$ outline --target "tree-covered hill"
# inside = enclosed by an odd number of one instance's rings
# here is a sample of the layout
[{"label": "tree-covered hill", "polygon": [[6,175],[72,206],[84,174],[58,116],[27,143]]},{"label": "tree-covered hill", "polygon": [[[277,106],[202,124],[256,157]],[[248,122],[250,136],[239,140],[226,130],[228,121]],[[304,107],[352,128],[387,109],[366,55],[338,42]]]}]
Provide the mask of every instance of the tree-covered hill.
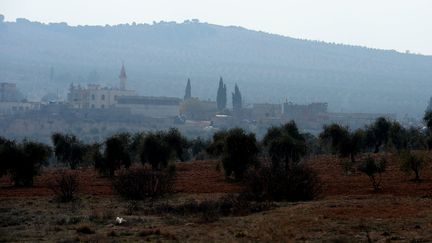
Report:
[{"label": "tree-covered hill", "polygon": [[359,47],[303,40],[249,30],[239,27],[227,27],[192,21],[181,23],[169,22],[108,26],[69,26],[65,23],[43,24],[17,18],[17,22],[0,22],[0,82],[16,82],[21,90],[31,99],[39,98],[49,92],[58,92],[64,96],[71,82],[84,84],[90,82],[116,86],[122,61],[124,61],[129,80],[129,86],[144,95],[158,95],[183,97],[187,78],[191,78],[192,96],[215,100],[219,77],[223,76],[230,92],[236,83],[240,86],[245,103],[294,101],[299,103],[316,102],[329,102],[329,110],[351,112],[392,112],[402,116],[406,114],[421,116],[432,93],[432,57]]}]

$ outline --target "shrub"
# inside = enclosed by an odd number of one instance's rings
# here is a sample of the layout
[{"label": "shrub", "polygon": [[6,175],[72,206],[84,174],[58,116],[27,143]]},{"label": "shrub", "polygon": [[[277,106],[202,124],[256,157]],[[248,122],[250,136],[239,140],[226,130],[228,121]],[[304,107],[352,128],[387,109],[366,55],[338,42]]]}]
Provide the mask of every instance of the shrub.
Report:
[{"label": "shrub", "polygon": [[143,164],[148,163],[155,169],[160,169],[165,168],[168,164],[169,160],[173,157],[173,151],[172,149],[166,140],[163,132],[158,132],[156,133],[150,133],[146,135],[143,141],[142,146],[140,157]]},{"label": "shrub", "polygon": [[400,159],[401,157],[401,170],[405,171],[406,172],[412,172],[415,174],[415,178],[413,180],[418,182],[421,181],[420,177],[420,173],[423,168],[429,163],[429,161],[425,153],[413,153],[410,151],[406,151],[401,154]]},{"label": "shrub", "polygon": [[321,192],[320,180],[316,173],[304,164],[297,164],[292,166],[288,172],[282,169],[276,169],[267,165],[257,169],[249,170],[245,177],[244,181],[246,186],[245,195],[248,199],[260,201],[266,200],[275,201],[305,201],[312,200],[318,197]]},{"label": "shrub", "polygon": [[230,176],[233,174],[236,179],[241,179],[244,173],[250,166],[258,164],[257,155],[259,150],[255,136],[253,133],[246,134],[244,130],[239,128],[235,128],[228,131],[225,139],[223,150],[222,162],[225,173],[226,176]]},{"label": "shrub", "polygon": [[213,140],[206,149],[207,153],[213,157],[215,157],[219,158],[223,153],[225,144],[225,140],[227,136],[228,132],[226,131],[219,131],[213,134]]},{"label": "shrub", "polygon": [[167,193],[172,192],[173,188],[174,180],[174,176],[166,171],[155,171],[141,168],[141,169],[132,170],[128,170],[124,171],[117,176],[113,181],[113,186],[115,191],[121,196],[127,199],[136,200],[140,200],[148,198],[153,198],[161,196]]},{"label": "shrub", "polygon": [[188,159],[189,159],[188,152],[189,143],[187,139],[180,133],[178,129],[174,128],[171,128],[165,133],[164,138],[169,147],[172,149],[175,155],[180,161],[184,161]]},{"label": "shrub", "polygon": [[346,127],[336,124],[329,125],[325,125],[322,132],[319,136],[321,140],[325,144],[329,144],[333,153],[337,153],[340,157],[345,158],[349,157],[352,163],[355,164],[355,157],[361,150],[365,148],[366,144],[366,134],[362,129],[358,129],[352,132]]},{"label": "shrub", "polygon": [[210,144],[211,143],[207,140],[203,140],[202,138],[198,137],[197,137],[190,142],[190,146],[191,152],[192,157],[199,160],[200,159],[205,159],[206,157],[206,151]]},{"label": "shrub", "polygon": [[0,177],[9,173],[10,173],[13,163],[16,159],[18,154],[18,150],[17,146],[15,142],[2,137],[0,137]]},{"label": "shrub", "polygon": [[272,166],[276,169],[281,168],[281,163],[285,164],[284,165],[284,169],[288,171],[292,165],[297,164],[307,151],[305,138],[300,134],[294,121],[292,121],[281,127],[273,127],[269,129],[263,140],[263,144],[267,147],[269,156],[270,156],[272,162]]},{"label": "shrub", "polygon": [[129,134],[123,133],[125,134],[117,134],[110,137],[105,140],[105,145],[104,158],[99,161],[100,165],[101,163],[99,170],[103,172],[108,172],[111,177],[114,176],[115,171],[123,166],[127,168],[131,165],[131,157],[129,152],[129,148],[130,138]]},{"label": "shrub", "polygon": [[38,174],[42,166],[48,164],[48,158],[50,157],[51,151],[50,147],[44,144],[25,140],[21,143],[16,143],[15,141],[3,140],[0,144],[0,157],[1,169],[0,174],[9,174],[14,182],[15,186],[33,186],[33,177]]},{"label": "shrub", "polygon": [[387,146],[390,138],[390,132],[392,125],[392,123],[387,119],[383,117],[378,117],[373,124],[369,125],[366,129],[366,143],[372,147],[373,147],[374,153],[378,153],[380,150],[381,146]]},{"label": "shrub", "polygon": [[58,161],[69,165],[71,169],[75,169],[84,161],[84,157],[86,153],[86,147],[75,135],[58,133],[54,133],[51,137],[52,142],[54,146],[54,154],[57,160]]},{"label": "shrub", "polygon": [[55,194],[56,198],[61,202],[68,202],[72,201],[77,198],[76,197],[77,191],[78,193],[79,184],[77,175],[75,173],[63,171],[58,174],[54,180],[54,181],[51,188]]},{"label": "shrub", "polygon": [[374,191],[378,191],[381,190],[381,174],[385,171],[387,163],[387,161],[383,158],[382,158],[378,161],[370,156],[368,156],[360,165],[358,169],[362,172],[368,176],[372,184]]}]

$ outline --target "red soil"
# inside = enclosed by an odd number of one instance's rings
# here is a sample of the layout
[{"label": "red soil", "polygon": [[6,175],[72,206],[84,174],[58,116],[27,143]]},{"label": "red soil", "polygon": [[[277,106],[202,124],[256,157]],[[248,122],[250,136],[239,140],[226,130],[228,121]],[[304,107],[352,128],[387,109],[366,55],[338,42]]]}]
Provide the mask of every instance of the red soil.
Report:
[{"label": "red soil", "polygon": [[[237,192],[241,191],[241,186],[234,183],[227,182],[223,174],[216,170],[217,161],[193,161],[189,162],[181,162],[176,165],[177,175],[175,185],[175,191],[185,193],[214,193]],[[43,196],[48,196],[53,194],[50,185],[55,177],[57,169],[46,169],[40,176],[36,176],[34,182],[34,187],[20,188],[13,187],[10,180],[6,177],[0,178],[0,197],[20,197]],[[85,195],[101,196],[113,194],[112,187],[109,178],[99,175],[94,169],[78,169],[76,172],[79,178],[80,186],[80,192]]]},{"label": "red soil", "polygon": [[[364,174],[358,171],[356,171],[350,175],[345,175],[339,161],[340,160],[333,156],[325,155],[323,156],[313,157],[308,160],[313,169],[315,169],[323,182],[324,196],[364,195],[376,193],[372,189],[372,185],[368,177]],[[385,194],[399,196],[421,196],[428,197],[432,196],[432,172],[430,167],[424,168],[421,173],[422,182],[418,183],[411,181],[413,175],[401,171],[399,163],[393,156],[380,154],[379,156],[385,156],[388,162],[387,169],[382,175],[382,191],[378,192],[380,194]]]},{"label": "red soil", "polygon": [[[217,161],[194,161],[190,162],[177,163],[177,177],[175,185],[175,191],[183,193],[213,193],[236,192],[241,191],[241,186],[235,183],[226,181],[222,172],[216,170]],[[337,158],[333,156],[319,156],[309,158],[308,161],[312,168],[316,170],[321,178],[323,185],[323,196],[365,195],[374,193],[371,187],[368,177],[358,172],[348,175],[344,175]],[[387,171],[383,174],[382,181],[383,190],[379,193],[400,196],[423,196],[427,197],[432,196],[432,174],[430,168],[425,168],[421,178],[425,179],[420,183],[415,183],[410,181],[411,176],[400,171],[397,163],[389,158],[390,162]],[[56,169],[48,169],[43,172],[41,176],[35,177],[34,186],[29,188],[16,188],[12,186],[8,178],[4,177],[0,179],[0,197],[20,197],[43,196],[52,196],[52,191],[50,185],[56,173]],[[100,175],[92,169],[79,169],[78,173],[80,184],[80,193],[87,195],[112,195],[113,193],[109,179]]]}]

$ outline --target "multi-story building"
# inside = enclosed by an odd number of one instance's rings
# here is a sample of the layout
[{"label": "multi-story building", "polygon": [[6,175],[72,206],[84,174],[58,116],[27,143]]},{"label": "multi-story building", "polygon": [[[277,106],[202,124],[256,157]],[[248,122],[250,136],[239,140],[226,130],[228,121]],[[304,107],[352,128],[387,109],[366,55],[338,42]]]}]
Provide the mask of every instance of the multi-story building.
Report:
[{"label": "multi-story building", "polygon": [[4,83],[0,83],[0,102],[16,102],[20,100],[22,98],[20,93],[17,88],[15,83],[8,83],[2,82]]},{"label": "multi-story building", "polygon": [[175,117],[179,115],[179,107],[181,100],[180,98],[168,97],[157,97],[135,96],[122,96],[118,97],[116,107],[125,109],[129,110],[131,114],[154,118],[171,118]]},{"label": "multi-story building", "polygon": [[40,102],[19,102],[11,101],[7,101],[5,102],[0,102],[0,114],[3,115],[10,115],[15,114],[22,113],[35,110],[39,110],[41,106]]},{"label": "multi-story building", "polygon": [[117,103],[117,98],[123,96],[132,96],[136,95],[135,91],[126,89],[127,76],[125,70],[124,66],[123,64],[119,78],[120,80],[120,88],[114,88],[102,87],[96,84],[89,84],[86,88],[79,85],[75,86],[76,85],[71,84],[69,91],[68,97],[68,101],[74,108],[95,109],[101,109],[114,107]]}]

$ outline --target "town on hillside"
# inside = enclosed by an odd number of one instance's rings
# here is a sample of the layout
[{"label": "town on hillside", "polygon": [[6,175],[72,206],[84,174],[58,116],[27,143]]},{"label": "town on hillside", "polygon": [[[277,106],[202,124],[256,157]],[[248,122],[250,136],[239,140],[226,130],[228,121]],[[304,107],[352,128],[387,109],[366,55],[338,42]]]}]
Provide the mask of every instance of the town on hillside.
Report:
[{"label": "town on hillside", "polygon": [[0,128],[3,135],[14,138],[32,138],[47,142],[52,132],[63,131],[78,134],[88,141],[98,141],[111,134],[123,131],[136,132],[134,131],[165,129],[175,127],[190,137],[209,137],[217,130],[240,127],[262,136],[269,127],[278,125],[294,120],[305,133],[317,134],[325,124],[336,123],[355,129],[370,123],[379,117],[386,117],[390,119],[396,119],[396,114],[364,113],[351,113],[333,112],[329,110],[326,102],[303,104],[297,104],[287,100],[280,104],[260,103],[244,104],[239,86],[235,85],[235,89],[230,96],[222,77],[220,77],[218,90],[215,90],[216,100],[203,100],[193,97],[193,88],[191,80],[187,80],[185,91],[179,91],[179,96],[184,94],[183,98],[173,97],[154,97],[138,95],[137,91],[127,87],[128,79],[125,66],[121,65],[118,87],[105,87],[98,84],[88,84],[84,87],[80,84],[71,84],[68,91],[67,98],[62,100],[58,97],[43,97],[41,101],[27,101],[14,83],[0,83]]}]

